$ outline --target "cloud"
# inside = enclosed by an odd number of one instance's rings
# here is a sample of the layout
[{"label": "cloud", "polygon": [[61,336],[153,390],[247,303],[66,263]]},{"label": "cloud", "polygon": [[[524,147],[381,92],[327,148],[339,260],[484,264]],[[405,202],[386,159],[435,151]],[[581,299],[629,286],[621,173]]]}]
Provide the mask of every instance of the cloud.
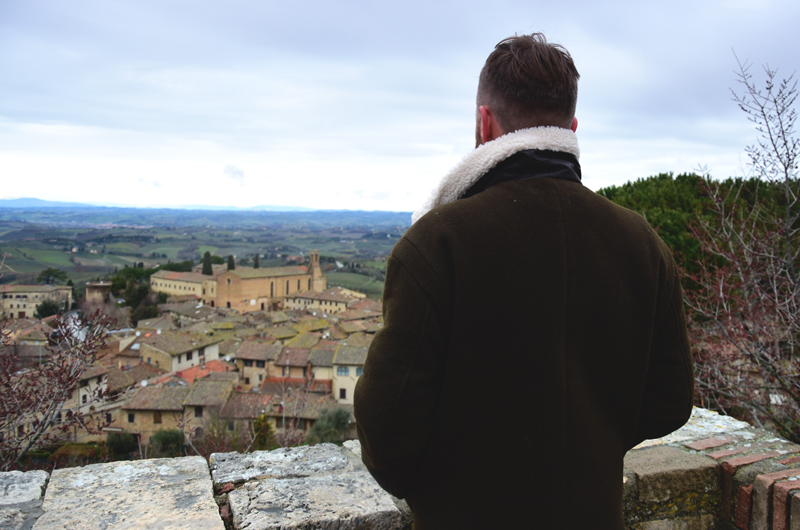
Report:
[{"label": "cloud", "polygon": [[236,167],[230,164],[229,164],[224,168],[223,172],[225,176],[239,183],[240,187],[244,185],[245,174],[243,170]]},{"label": "cloud", "polygon": [[161,187],[161,183],[158,181],[153,181],[152,184],[155,187],[159,188]]}]

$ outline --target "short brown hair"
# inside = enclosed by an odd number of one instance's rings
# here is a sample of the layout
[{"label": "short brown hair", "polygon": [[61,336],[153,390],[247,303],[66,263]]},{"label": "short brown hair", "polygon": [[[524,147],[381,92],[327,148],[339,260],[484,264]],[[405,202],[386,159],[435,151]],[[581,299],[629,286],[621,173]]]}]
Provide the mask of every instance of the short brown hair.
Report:
[{"label": "short brown hair", "polygon": [[539,32],[529,35],[509,37],[497,44],[494,51],[488,57],[480,75],[477,100],[478,105],[485,105],[493,111],[501,127],[507,132],[537,126],[547,126],[570,127],[574,116],[577,98],[577,83],[580,76],[568,51],[560,45],[548,43],[544,35]]}]

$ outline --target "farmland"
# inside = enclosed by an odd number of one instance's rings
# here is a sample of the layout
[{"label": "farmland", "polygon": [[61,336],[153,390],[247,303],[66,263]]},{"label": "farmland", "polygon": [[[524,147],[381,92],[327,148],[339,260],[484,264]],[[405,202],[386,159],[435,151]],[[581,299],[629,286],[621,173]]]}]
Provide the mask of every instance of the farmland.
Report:
[{"label": "farmland", "polygon": [[238,266],[252,266],[252,259],[259,254],[261,267],[280,266],[306,255],[312,249],[318,249],[330,284],[360,290],[377,299],[382,293],[386,258],[395,243],[408,227],[410,215],[406,213],[384,212],[241,212],[92,208],[84,211],[62,208],[34,208],[29,210],[15,209],[0,209],[0,255],[4,255],[0,283],[34,283],[39,272],[50,266],[65,271],[80,291],[81,283],[110,275],[117,269],[142,263],[146,268],[175,261],[192,260],[197,264],[205,251],[225,257],[233,254]]}]

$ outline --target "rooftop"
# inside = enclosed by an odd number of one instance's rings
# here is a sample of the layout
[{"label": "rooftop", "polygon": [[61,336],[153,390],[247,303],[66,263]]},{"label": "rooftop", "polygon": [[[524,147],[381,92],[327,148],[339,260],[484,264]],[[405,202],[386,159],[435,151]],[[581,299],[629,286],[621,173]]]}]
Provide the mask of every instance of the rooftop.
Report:
[{"label": "rooftop", "polygon": [[183,408],[183,404],[190,392],[190,387],[184,386],[168,387],[170,386],[163,386],[161,387],[142,387],[137,390],[135,395],[130,400],[123,408],[126,410],[150,410],[173,411],[181,411]]}]

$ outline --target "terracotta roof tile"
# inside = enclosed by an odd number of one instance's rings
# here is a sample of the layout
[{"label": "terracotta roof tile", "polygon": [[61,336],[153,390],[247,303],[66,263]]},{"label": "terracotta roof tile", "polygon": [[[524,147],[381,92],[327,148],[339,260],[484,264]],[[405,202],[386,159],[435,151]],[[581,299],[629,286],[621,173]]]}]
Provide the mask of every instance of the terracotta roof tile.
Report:
[{"label": "terracotta roof tile", "polygon": [[255,341],[248,341],[242,344],[234,356],[238,359],[264,361],[274,361],[280,354],[282,346],[268,342]]},{"label": "terracotta roof tile", "polygon": [[189,406],[214,406],[218,407],[224,405],[228,396],[232,390],[233,384],[229,381],[199,380],[192,385],[191,390],[183,404]]},{"label": "terracotta roof tile", "polygon": [[348,346],[342,345],[337,348],[335,356],[333,360],[333,365],[363,365],[366,359],[368,348],[359,346]]},{"label": "terracotta roof tile", "polygon": [[284,366],[305,367],[309,360],[310,350],[307,348],[285,347],[275,362],[275,366]]},{"label": "terracotta roof tile", "polygon": [[180,411],[183,409],[183,403],[190,391],[189,387],[180,386],[172,387],[151,387],[140,387],[134,395],[123,408],[126,410],[147,410]]},{"label": "terracotta roof tile", "polygon": [[233,392],[230,396],[220,412],[220,417],[234,419],[256,419],[263,413],[268,412],[269,402],[272,396],[266,394]]}]

